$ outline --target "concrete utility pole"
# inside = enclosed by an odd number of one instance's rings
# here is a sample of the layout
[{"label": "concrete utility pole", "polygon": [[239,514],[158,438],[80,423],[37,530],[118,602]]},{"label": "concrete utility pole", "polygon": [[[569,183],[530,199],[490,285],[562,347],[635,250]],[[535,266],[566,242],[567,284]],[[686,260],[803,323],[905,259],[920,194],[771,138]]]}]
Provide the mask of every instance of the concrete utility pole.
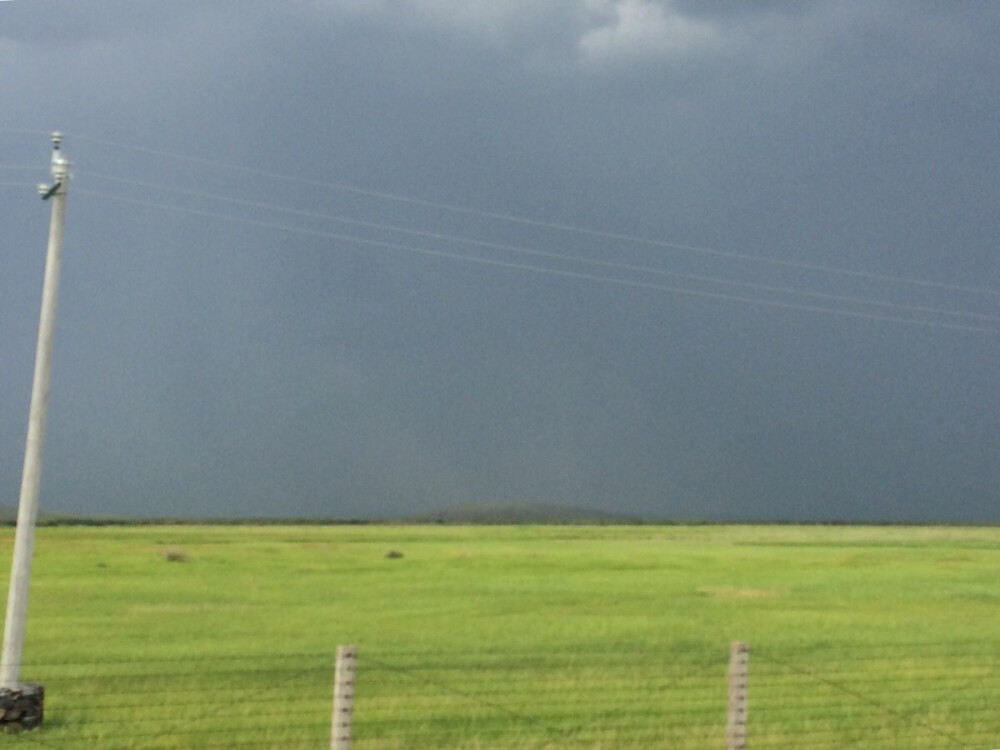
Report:
[{"label": "concrete utility pole", "polygon": [[49,390],[54,331],[67,190],[69,181],[69,161],[60,153],[62,134],[52,133],[53,151],[50,168],[55,184],[38,186],[43,200],[51,200],[51,220],[43,287],[41,311],[23,471],[2,651],[0,658],[0,690],[17,690],[19,685],[35,527],[37,516],[42,455]]}]

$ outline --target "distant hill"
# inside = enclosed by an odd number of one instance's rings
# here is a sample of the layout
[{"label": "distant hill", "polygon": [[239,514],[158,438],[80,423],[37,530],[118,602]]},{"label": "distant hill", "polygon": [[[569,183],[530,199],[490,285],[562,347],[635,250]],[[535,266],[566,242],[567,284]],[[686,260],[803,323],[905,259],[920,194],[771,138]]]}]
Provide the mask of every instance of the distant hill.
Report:
[{"label": "distant hill", "polygon": [[409,518],[403,520],[413,523],[471,524],[494,525],[543,524],[635,524],[644,521],[640,517],[587,508],[525,501],[464,503]]}]

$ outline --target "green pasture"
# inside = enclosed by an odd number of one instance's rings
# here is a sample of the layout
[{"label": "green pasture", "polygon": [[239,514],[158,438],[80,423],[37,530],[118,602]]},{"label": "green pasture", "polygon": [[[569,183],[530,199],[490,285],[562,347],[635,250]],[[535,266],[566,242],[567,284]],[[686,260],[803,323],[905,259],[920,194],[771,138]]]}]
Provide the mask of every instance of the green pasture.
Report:
[{"label": "green pasture", "polygon": [[[328,747],[333,655],[338,644],[357,643],[360,651],[355,720],[355,748],[691,748],[724,747],[728,648],[733,639],[751,643],[751,747],[1000,747],[1000,529],[941,527],[647,526],[372,526],[172,526],[40,528],[36,543],[23,679],[42,682],[47,690],[45,727],[39,732],[0,738],[5,744],[63,748]],[[0,555],[10,560],[13,530],[3,536]]]}]

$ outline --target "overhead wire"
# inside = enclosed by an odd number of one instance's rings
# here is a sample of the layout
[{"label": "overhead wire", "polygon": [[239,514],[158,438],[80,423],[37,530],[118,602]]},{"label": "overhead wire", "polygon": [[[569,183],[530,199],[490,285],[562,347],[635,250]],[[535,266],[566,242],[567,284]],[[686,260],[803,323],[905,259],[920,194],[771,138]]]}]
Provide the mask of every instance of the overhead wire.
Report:
[{"label": "overhead wire", "polygon": [[178,206],[150,200],[117,195],[75,187],[74,193],[171,211],[219,219],[231,222],[335,240],[435,257],[563,277],[705,298],[733,301],[772,307],[866,319],[974,332],[1000,333],[1000,328],[943,321],[925,320],[885,314],[871,313],[814,305],[807,305],[689,288],[546,267],[418,247],[404,244],[242,217],[201,209]]},{"label": "overhead wire", "polygon": [[[45,168],[38,165],[6,164],[0,164],[0,170],[7,170],[13,172],[37,171],[41,174]],[[0,187],[29,187],[36,188],[39,183],[33,183],[21,181],[0,181]]]},{"label": "overhead wire", "polygon": [[[94,172],[82,172],[86,175],[123,184],[167,191],[188,196],[327,221],[333,221],[377,230],[522,254],[562,262],[594,266],[613,271],[657,276],[690,282],[867,307],[902,313],[963,319],[974,323],[934,320],[769,299],[597,274],[580,272],[431,249],[330,232],[324,232],[219,213],[89,191],[92,196],[143,204],[147,206],[260,226],[437,257],[586,280],[745,303],[870,319],[992,333],[1000,330],[986,324],[1000,320],[998,315],[824,292],[703,275],[682,273],[653,267],[559,253],[335,215],[318,213],[150,183],[123,179]],[[972,293],[1000,295],[998,290],[880,274],[761,257],[596,230],[426,200],[332,182],[325,182],[80,135],[71,135],[75,139],[195,164],[395,201],[575,233],[581,235],[703,253],[729,258],[831,273],[838,275]],[[44,132],[3,128],[5,132],[36,133]],[[6,183],[26,187],[29,183]],[[89,193],[77,187],[74,192]]]},{"label": "overhead wire", "polygon": [[967,318],[976,320],[1000,322],[1000,316],[996,315],[918,305],[911,305],[854,296],[802,290],[784,286],[756,283],[703,275],[681,273],[648,266],[589,258],[460,236],[414,229],[337,215],[291,208],[263,202],[246,200],[199,191],[178,188],[142,181],[125,179],[90,171],[81,171],[80,174],[132,187],[158,190],[200,199],[222,202],[247,208],[260,209],[306,218],[330,221],[403,234],[420,238],[466,244],[553,260],[596,266],[609,269],[664,277],[779,294],[784,294],[830,301],[872,306],[907,312]]},{"label": "overhead wire", "polygon": [[328,189],[467,215],[494,219],[522,225],[574,233],[578,235],[714,256],[754,263],[806,270],[864,279],[1000,296],[1000,290],[840,268],[832,266],[753,255],[689,244],[672,242],[623,233],[611,232],[511,214],[462,206],[384,191],[362,188],[341,182],[323,181],[209,159],[195,157],[78,134],[68,134],[75,139],[99,145],[167,158],[191,164]]}]

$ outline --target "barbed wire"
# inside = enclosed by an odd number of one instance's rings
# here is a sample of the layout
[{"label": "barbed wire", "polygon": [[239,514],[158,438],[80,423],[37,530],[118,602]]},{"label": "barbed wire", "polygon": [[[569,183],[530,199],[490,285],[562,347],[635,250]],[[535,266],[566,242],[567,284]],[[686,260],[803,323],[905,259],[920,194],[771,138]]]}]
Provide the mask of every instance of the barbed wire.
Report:
[{"label": "barbed wire", "polygon": [[[725,731],[728,657],[724,645],[659,643],[578,647],[571,644],[546,650],[501,647],[479,650],[362,647],[357,675],[354,732],[358,750],[417,747],[498,749],[668,746],[679,749],[721,745]],[[17,739],[39,748],[316,748],[328,741],[334,672],[332,652],[170,657],[27,663],[24,671],[46,686],[45,725]],[[751,644],[749,734],[754,747],[977,748],[1000,746],[1000,718],[994,708],[1000,684],[1000,641],[968,641],[913,644]]]}]

